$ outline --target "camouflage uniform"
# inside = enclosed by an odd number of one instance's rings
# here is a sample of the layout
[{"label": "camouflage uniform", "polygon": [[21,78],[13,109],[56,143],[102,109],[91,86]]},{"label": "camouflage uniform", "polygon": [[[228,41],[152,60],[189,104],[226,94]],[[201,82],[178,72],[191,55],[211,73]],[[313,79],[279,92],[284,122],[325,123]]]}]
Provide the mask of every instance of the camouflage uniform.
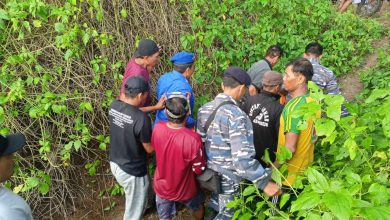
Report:
[{"label": "camouflage uniform", "polygon": [[[313,66],[314,74],[312,78],[312,81],[328,94],[337,95],[341,95],[341,93],[338,85],[336,76],[334,75],[332,71],[320,64],[318,60],[314,58],[310,58],[309,60]],[[341,113],[341,117],[344,117],[349,115],[349,113],[344,105],[342,105]]]},{"label": "camouflage uniform", "polygon": [[[271,176],[271,171],[268,169],[264,169],[258,161],[254,159],[255,155],[255,150],[253,142],[253,134],[252,123],[246,114],[237,106],[238,104],[233,98],[221,92],[213,101],[206,104],[199,109],[198,116],[197,132],[201,135],[202,140],[205,144],[205,150],[207,157],[207,164],[208,168],[212,169],[222,174],[221,186],[222,194],[212,194],[209,206],[220,213],[214,219],[231,219],[235,211],[224,207],[226,203],[233,200],[235,196],[239,196],[239,184],[242,178],[248,179],[257,185],[261,190],[265,187]],[[204,127],[207,120],[217,106],[221,103],[228,100],[234,102],[236,105],[227,104],[219,108],[215,117],[206,134]]]}]

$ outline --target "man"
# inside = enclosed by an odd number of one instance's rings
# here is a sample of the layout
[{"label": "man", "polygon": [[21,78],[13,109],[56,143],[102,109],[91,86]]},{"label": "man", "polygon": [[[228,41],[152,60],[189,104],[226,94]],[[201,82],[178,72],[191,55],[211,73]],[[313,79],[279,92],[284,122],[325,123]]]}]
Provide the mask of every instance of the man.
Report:
[{"label": "man", "polygon": [[[307,45],[305,49],[304,58],[308,59],[311,63],[313,67],[314,73],[312,80],[317,85],[328,94],[337,95],[341,95],[341,93],[338,85],[336,76],[334,75],[332,71],[320,64],[320,61],[322,57],[323,51],[323,46],[316,42],[314,42]],[[348,111],[344,105],[342,105],[341,118],[349,115]]]},{"label": "man", "polygon": [[[293,117],[295,111],[305,104],[312,101],[308,95],[308,88],[307,84],[313,75],[313,68],[309,60],[301,58],[294,60],[287,64],[285,74],[283,80],[285,89],[288,91],[292,98],[285,106],[280,119],[280,124],[278,144],[278,153],[284,145],[292,154],[292,158],[286,162],[288,171],[287,181],[282,182],[284,186],[289,187],[293,186],[297,176],[301,174],[313,161],[314,154],[315,130],[313,120],[310,118],[305,122],[302,117]],[[306,128],[300,131],[299,124],[303,122],[307,124]],[[275,166],[280,167],[279,163],[275,160]]]},{"label": "man", "polygon": [[[160,57],[160,47],[152,40],[146,39],[142,39],[139,43],[137,49],[134,54],[134,58],[130,59],[126,67],[122,83],[121,90],[120,99],[124,98],[125,94],[125,85],[129,77],[137,75],[145,79],[148,83],[150,88],[150,77],[149,72],[153,70],[158,61]],[[158,104],[154,106],[150,106],[151,100],[150,94],[148,94],[146,99],[144,103],[141,103],[140,107],[143,112],[150,112],[155,111],[162,108],[163,99]]]},{"label": "man", "polygon": [[262,159],[264,155],[264,151],[268,149],[269,156],[272,162],[275,160],[275,154],[277,147],[279,128],[279,124],[280,116],[283,110],[283,106],[279,102],[280,97],[279,93],[282,87],[283,82],[283,78],[280,73],[273,71],[269,71],[264,74],[262,81],[263,88],[258,95],[248,97],[243,110],[248,114],[253,126],[254,140],[254,144],[256,152],[255,158],[260,161],[263,167],[268,166]]},{"label": "man", "polygon": [[271,71],[274,66],[278,63],[280,59],[283,54],[283,52],[282,48],[278,45],[273,45],[268,48],[266,53],[265,58],[253,64],[249,70],[248,69],[248,73],[251,79],[252,83],[249,87],[249,95],[254,96],[252,95],[258,94],[262,87],[261,81],[266,71]]},{"label": "man", "polygon": [[[222,174],[221,181],[221,194],[212,194],[209,206],[218,213],[215,219],[231,219],[234,212],[235,211],[224,206],[225,204],[233,200],[235,196],[239,196],[239,182],[244,178],[251,181],[255,184],[269,196],[280,194],[280,188],[270,180],[271,176],[271,170],[263,168],[259,162],[254,158],[255,154],[255,150],[253,144],[253,133],[252,124],[247,115],[238,106],[238,100],[245,94],[247,87],[251,82],[250,78],[247,72],[238,67],[229,67],[224,74],[222,85],[223,93],[218,94],[214,100],[202,106],[199,111],[198,116],[197,132],[201,135],[205,148],[207,159],[207,167]],[[220,106],[217,112],[207,131],[205,129],[206,122],[214,110],[222,103],[226,103],[227,100],[231,103]]]},{"label": "man", "polygon": [[[28,220],[33,219],[30,207],[23,198],[14,193],[10,190],[0,185],[0,219],[19,219]],[[25,144],[25,137],[22,133],[10,134],[12,135],[4,136],[0,135],[0,183],[4,182],[10,178],[13,172],[13,153],[17,151],[22,148]]]},{"label": "man", "polygon": [[159,219],[170,219],[176,215],[176,209],[175,202],[179,202],[184,204],[191,209],[195,219],[199,220],[203,219],[204,214],[203,195],[197,186],[196,175],[202,174],[205,169],[205,160],[202,142],[199,135],[192,130],[185,127],[186,119],[189,115],[189,111],[190,107],[188,102],[186,96],[178,95],[179,96],[168,98],[165,102],[165,112],[168,118],[168,122],[160,121],[154,128],[152,136],[152,143],[155,148],[157,165],[154,177],[154,189],[156,193],[156,202]]},{"label": "man", "polygon": [[133,76],[127,79],[125,86],[125,97],[120,100],[115,100],[112,104],[109,110],[110,134],[110,142],[109,157],[111,170],[117,181],[125,189],[126,206],[124,215],[124,219],[141,219],[145,209],[147,201],[147,194],[149,183],[147,172],[147,153],[151,154],[154,150],[151,144],[151,122],[149,118],[146,114],[139,110],[139,107],[147,97],[149,90],[148,82],[140,76]]},{"label": "man", "polygon": [[[173,71],[167,73],[161,76],[157,83],[157,99],[161,99],[165,95],[178,92],[184,94],[188,94],[189,98],[190,106],[190,114],[186,122],[186,127],[190,128],[194,127],[196,122],[193,117],[192,113],[194,106],[194,95],[189,81],[193,74],[194,70],[194,54],[187,52],[179,52],[174,55],[170,59],[174,66]],[[167,116],[164,110],[157,110],[155,125],[161,120],[166,121],[168,120]]]},{"label": "man", "polygon": [[360,1],[362,0],[341,0],[341,3],[339,4],[339,8],[338,8],[341,13],[345,12],[352,3],[356,5],[362,2]]}]

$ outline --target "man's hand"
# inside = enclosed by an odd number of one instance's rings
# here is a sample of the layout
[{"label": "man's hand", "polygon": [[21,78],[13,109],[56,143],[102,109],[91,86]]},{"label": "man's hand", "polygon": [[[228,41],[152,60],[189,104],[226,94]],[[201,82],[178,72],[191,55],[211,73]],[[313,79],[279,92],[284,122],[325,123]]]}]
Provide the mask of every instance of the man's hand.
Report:
[{"label": "man's hand", "polygon": [[162,96],[158,102],[157,104],[156,102],[155,108],[156,106],[156,110],[160,110],[164,108],[164,106],[165,96]]},{"label": "man's hand", "polygon": [[271,181],[269,181],[265,188],[264,187],[263,191],[266,195],[271,197],[274,196],[279,195],[283,192],[282,191],[279,186],[275,183]]}]

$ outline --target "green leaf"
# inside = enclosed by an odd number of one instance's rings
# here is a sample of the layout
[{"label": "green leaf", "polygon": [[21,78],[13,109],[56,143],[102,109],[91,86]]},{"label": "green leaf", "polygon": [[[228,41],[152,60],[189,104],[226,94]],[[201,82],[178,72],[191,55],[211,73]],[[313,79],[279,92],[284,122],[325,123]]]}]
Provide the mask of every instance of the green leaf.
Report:
[{"label": "green leaf", "polygon": [[251,186],[246,187],[242,194],[243,196],[247,196],[253,194],[255,191],[256,193],[256,188],[254,186],[250,185]]},{"label": "green leaf", "polygon": [[81,146],[81,141],[80,140],[76,140],[74,143],[74,147],[77,152],[80,148]]},{"label": "green leaf", "polygon": [[72,50],[70,49],[68,49],[65,54],[64,57],[64,58],[66,61],[70,59],[73,55],[74,54]]},{"label": "green leaf", "polygon": [[128,17],[128,13],[127,13],[126,9],[122,9],[120,12],[120,13],[123,18],[127,18]]},{"label": "green leaf", "polygon": [[82,37],[82,40],[85,46],[89,41],[90,37],[88,33],[86,32],[85,32]]},{"label": "green leaf", "polygon": [[237,219],[241,220],[250,220],[252,216],[249,212],[247,212],[245,213]]},{"label": "green leaf", "polygon": [[284,146],[280,146],[280,152],[277,152],[276,155],[277,161],[280,163],[278,164],[283,164],[288,160],[292,158],[292,153],[289,149]]},{"label": "green leaf", "polygon": [[61,33],[65,30],[65,25],[62,23],[55,23],[55,31]]},{"label": "green leaf", "polygon": [[43,184],[40,184],[38,188],[40,193],[43,195],[46,195],[49,191],[50,187],[49,184],[45,183],[41,183]]},{"label": "green leaf", "polygon": [[387,115],[383,118],[382,122],[382,126],[383,132],[386,137],[390,138],[390,114],[385,114]]},{"label": "green leaf", "polygon": [[104,151],[108,148],[107,147],[106,143],[100,143],[99,145],[99,149],[103,151]]},{"label": "green leaf", "polygon": [[305,219],[308,220],[322,220],[321,216],[317,214],[313,213],[309,213],[306,217]]},{"label": "green leaf", "polygon": [[349,220],[351,214],[351,210],[352,202],[351,196],[345,193],[337,192],[326,192],[323,197],[323,201],[327,208],[329,208],[333,214],[337,217],[342,220]]},{"label": "green leaf", "polygon": [[7,11],[6,11],[2,9],[0,9],[0,20],[9,20],[8,14]]},{"label": "green leaf", "polygon": [[288,193],[283,193],[280,200],[280,208],[284,208],[283,207],[287,202],[290,198],[290,194]]},{"label": "green leaf", "polygon": [[390,219],[390,207],[367,207],[361,209],[361,216],[368,220],[369,219],[382,220],[386,220]]},{"label": "green leaf", "polygon": [[5,119],[5,115],[4,110],[0,105],[0,124],[4,124],[3,123]]},{"label": "green leaf", "polygon": [[351,161],[352,160],[354,160],[356,156],[356,152],[358,147],[356,143],[352,138],[348,138],[345,142],[343,146],[343,147],[348,149]]},{"label": "green leaf", "polygon": [[42,26],[41,24],[43,23],[39,20],[33,20],[33,26],[38,28]]},{"label": "green leaf", "polygon": [[39,179],[36,177],[28,177],[26,181],[26,183],[29,188],[33,188],[39,185]]},{"label": "green leaf", "polygon": [[321,199],[319,195],[318,194],[314,192],[309,192],[311,193],[303,193],[298,196],[297,200],[293,201],[292,204],[290,211],[293,212],[301,210],[307,210],[317,206],[321,203]]},{"label": "green leaf", "polygon": [[82,102],[81,104],[80,102],[79,108],[82,110],[87,110],[91,112],[93,111],[93,107],[92,107],[91,103],[87,102]]},{"label": "green leaf", "polygon": [[319,193],[323,193],[329,190],[329,185],[325,177],[319,172],[313,168],[308,168],[307,170],[307,174],[309,182],[310,182],[313,189],[315,191]]},{"label": "green leaf", "polygon": [[320,118],[322,119],[318,119],[315,124],[316,132],[317,135],[320,136],[330,136],[335,129],[336,127],[335,121],[324,118]]}]

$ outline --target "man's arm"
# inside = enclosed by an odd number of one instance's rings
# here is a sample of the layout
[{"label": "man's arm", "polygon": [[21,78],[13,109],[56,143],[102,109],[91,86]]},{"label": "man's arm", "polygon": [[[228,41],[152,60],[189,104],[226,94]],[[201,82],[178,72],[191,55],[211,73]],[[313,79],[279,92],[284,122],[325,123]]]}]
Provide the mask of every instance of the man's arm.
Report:
[{"label": "man's arm", "polygon": [[298,140],[299,134],[291,132],[287,132],[286,134],[285,132],[285,147],[290,150],[293,154],[295,153]]},{"label": "man's arm", "polygon": [[195,174],[199,175],[203,173],[205,169],[206,165],[205,155],[204,152],[203,147],[201,143],[199,143],[199,149],[196,153],[196,155],[194,159],[192,161],[192,170]]},{"label": "man's arm", "polygon": [[140,109],[142,112],[147,113],[162,109],[164,108],[164,107],[163,103],[164,105],[165,98],[166,97],[162,96],[156,105],[152,106],[142,107]]},{"label": "man's arm", "polygon": [[152,144],[150,143],[142,143],[145,150],[148,154],[150,154],[154,152],[154,149]]}]

